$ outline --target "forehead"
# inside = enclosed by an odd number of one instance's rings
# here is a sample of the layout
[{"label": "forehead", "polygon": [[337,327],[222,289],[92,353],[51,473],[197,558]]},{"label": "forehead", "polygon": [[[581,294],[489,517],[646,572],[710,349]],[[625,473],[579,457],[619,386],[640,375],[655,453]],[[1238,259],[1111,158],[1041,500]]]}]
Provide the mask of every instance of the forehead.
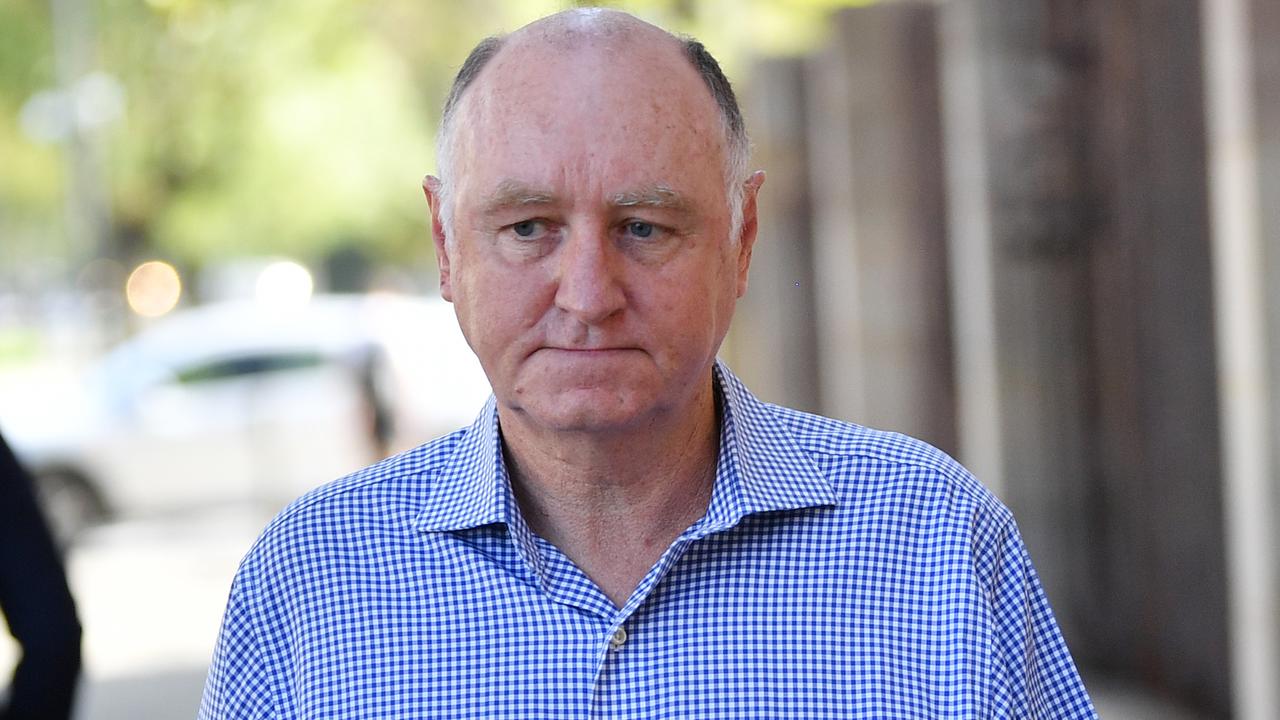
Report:
[{"label": "forehead", "polygon": [[499,52],[461,100],[456,129],[457,152],[454,169],[460,190],[465,186],[487,186],[513,179],[539,185],[594,183],[602,193],[618,192],[618,184],[688,185],[722,178],[725,138],[719,112],[709,91],[675,40],[667,37],[637,40],[607,40],[579,43],[518,43]]}]

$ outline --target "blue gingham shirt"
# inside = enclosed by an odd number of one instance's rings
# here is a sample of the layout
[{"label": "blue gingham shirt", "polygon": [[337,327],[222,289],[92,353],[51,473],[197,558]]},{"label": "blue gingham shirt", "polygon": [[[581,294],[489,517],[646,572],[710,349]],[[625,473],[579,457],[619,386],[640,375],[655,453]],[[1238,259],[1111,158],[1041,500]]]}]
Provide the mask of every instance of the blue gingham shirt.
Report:
[{"label": "blue gingham shirt", "polygon": [[715,369],[722,415],[719,457],[709,510],[670,546],[620,610],[555,546],[533,534],[519,514],[502,457],[497,411],[492,398],[473,425],[312,492],[294,503],[271,523],[244,560],[233,584],[199,716],[206,719],[253,718],[1096,718],[1009,511],[949,457],[919,441],[761,403],[722,364]]}]

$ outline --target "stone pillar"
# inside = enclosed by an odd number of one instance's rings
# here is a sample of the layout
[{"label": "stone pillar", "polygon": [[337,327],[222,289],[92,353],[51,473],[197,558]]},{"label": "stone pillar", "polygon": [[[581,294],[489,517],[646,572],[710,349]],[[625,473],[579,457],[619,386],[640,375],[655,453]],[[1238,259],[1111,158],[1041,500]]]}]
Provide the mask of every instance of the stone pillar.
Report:
[{"label": "stone pillar", "polygon": [[1206,0],[1202,4],[1205,20],[1206,91],[1213,207],[1213,238],[1225,486],[1225,518],[1229,563],[1234,715],[1249,720],[1280,717],[1280,534],[1274,522],[1280,507],[1280,443],[1276,436],[1280,406],[1280,206],[1273,200],[1280,196],[1280,43],[1280,6],[1269,0]]},{"label": "stone pillar", "polygon": [[1094,470],[1089,419],[1093,401],[1089,297],[1090,197],[1083,154],[1086,101],[1083,70],[1077,62],[1082,28],[1057,14],[1046,0],[957,0],[942,5],[941,31],[951,228],[951,275],[955,320],[961,459],[1014,509],[1060,623],[1077,653],[1087,628],[1094,622],[1088,546]]},{"label": "stone pillar", "polygon": [[921,437],[951,452],[955,449],[955,418],[946,261],[947,255],[934,3],[897,2],[843,11],[835,17],[834,37],[807,67],[811,186],[814,199],[814,277],[816,285],[821,406],[826,414]]},{"label": "stone pillar", "polygon": [[1016,513],[1068,639],[1082,664],[1139,679],[1204,711],[1221,715],[1229,709],[1221,482],[1198,3],[1194,0],[953,0],[941,5],[956,338],[962,458],[999,492]]},{"label": "stone pillar", "polygon": [[759,232],[754,251],[748,293],[740,300],[728,344],[731,365],[755,393],[765,400],[812,412],[820,411],[813,281],[811,208],[808,181],[806,124],[802,61],[795,59],[773,59],[756,62],[750,74],[751,84],[744,88],[744,110],[755,148],[752,167],[766,169],[767,177],[759,199]]},{"label": "stone pillar", "polygon": [[1099,487],[1097,524],[1090,538],[1098,551],[1095,576],[1109,615],[1095,646],[1101,661],[1144,678],[1203,711],[1225,715],[1230,709],[1222,475],[1210,231],[1201,12],[1199,0],[1137,0],[1121,3],[1091,2],[1096,50],[1092,71],[1091,185],[1097,193],[1093,257],[1094,357],[1098,380],[1097,422]]}]

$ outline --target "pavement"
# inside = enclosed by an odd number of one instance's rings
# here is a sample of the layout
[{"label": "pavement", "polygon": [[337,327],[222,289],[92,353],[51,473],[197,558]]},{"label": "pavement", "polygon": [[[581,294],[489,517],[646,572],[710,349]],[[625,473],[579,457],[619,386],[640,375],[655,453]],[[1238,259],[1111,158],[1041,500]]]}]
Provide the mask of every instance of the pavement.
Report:
[{"label": "pavement", "polygon": [[[244,505],[143,521],[117,523],[94,531],[68,555],[69,575],[84,627],[85,671],[79,695],[77,720],[187,720],[194,719],[229,586],[239,561],[272,514],[270,510]],[[1100,716],[1107,720],[1206,720],[1142,689],[1104,677],[1086,677]],[[7,676],[16,656],[9,636],[0,633],[0,679]]]},{"label": "pavement", "polygon": [[[77,705],[77,720],[189,720],[195,716],[231,580],[240,560],[271,515],[269,511],[245,505],[150,520],[117,523],[92,531],[68,554],[68,574],[84,630],[84,669]],[[15,659],[15,648],[9,636],[0,636],[0,677],[6,677]]]}]

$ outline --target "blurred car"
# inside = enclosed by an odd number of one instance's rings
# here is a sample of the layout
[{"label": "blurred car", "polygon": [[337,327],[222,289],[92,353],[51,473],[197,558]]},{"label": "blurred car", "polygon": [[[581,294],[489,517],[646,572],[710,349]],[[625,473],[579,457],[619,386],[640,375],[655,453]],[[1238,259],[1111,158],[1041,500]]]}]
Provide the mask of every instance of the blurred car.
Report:
[{"label": "blurred car", "polygon": [[279,506],[312,487],[470,422],[489,393],[488,383],[459,330],[450,305],[437,297],[319,296],[292,310],[267,310],[250,302],[226,302],[177,311],[156,321],[106,355],[86,375],[79,391],[2,409],[0,424],[13,447],[33,473],[56,533],[66,540],[100,519],[200,508],[216,503],[252,500]]}]

